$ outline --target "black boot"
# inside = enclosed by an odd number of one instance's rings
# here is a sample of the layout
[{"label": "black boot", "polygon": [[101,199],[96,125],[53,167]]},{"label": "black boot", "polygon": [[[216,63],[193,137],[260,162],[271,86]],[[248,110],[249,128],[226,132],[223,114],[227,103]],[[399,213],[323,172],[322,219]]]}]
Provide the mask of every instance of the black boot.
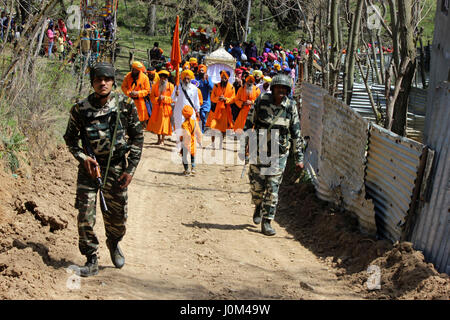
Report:
[{"label": "black boot", "polygon": [[108,240],[106,242],[108,248],[110,252],[111,259],[113,263],[116,268],[121,268],[123,267],[125,263],[125,259],[123,254],[118,244],[118,241]]},{"label": "black boot", "polygon": [[253,222],[257,225],[261,223],[261,205],[257,205],[255,208],[255,210],[253,216]]},{"label": "black boot", "polygon": [[271,225],[271,220],[269,219],[263,219],[262,226],[262,232],[263,234],[268,236],[272,236],[276,234],[276,232]]},{"label": "black boot", "polygon": [[97,255],[92,255],[87,257],[87,261],[85,265],[84,266],[79,268],[79,275],[82,277],[87,277],[92,276],[98,274],[98,262]]}]

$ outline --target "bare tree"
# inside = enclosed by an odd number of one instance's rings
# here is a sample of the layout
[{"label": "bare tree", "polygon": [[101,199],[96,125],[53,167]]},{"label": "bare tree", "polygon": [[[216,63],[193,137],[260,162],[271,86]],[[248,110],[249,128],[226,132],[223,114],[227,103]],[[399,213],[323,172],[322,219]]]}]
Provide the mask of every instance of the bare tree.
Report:
[{"label": "bare tree", "polygon": [[390,121],[387,128],[400,135],[404,136],[406,133],[407,111],[410,91],[415,72],[416,60],[416,51],[414,43],[414,29],[411,9],[412,7],[412,0],[397,0],[398,7],[400,42],[401,46],[400,51],[402,63],[402,67],[398,75],[401,80],[399,93],[395,100],[393,115],[393,119],[389,119]]},{"label": "bare tree", "polygon": [[334,95],[337,90],[337,86],[339,78],[340,64],[340,55],[341,49],[339,41],[339,12],[340,0],[331,0],[330,16],[331,24],[331,38],[330,73],[330,94],[334,96]]},{"label": "bare tree", "polygon": [[147,5],[147,16],[146,23],[144,27],[144,31],[147,35],[152,36],[154,36],[156,31],[156,22],[157,24],[156,15],[157,5],[155,1],[153,0],[148,0]]},{"label": "bare tree", "polygon": [[347,55],[346,53],[345,69],[344,92],[344,101],[349,105],[351,104],[353,87],[354,83],[355,57],[359,41],[359,37],[360,27],[361,21],[362,11],[364,0],[357,0],[357,4],[351,25],[350,33],[349,37]]}]

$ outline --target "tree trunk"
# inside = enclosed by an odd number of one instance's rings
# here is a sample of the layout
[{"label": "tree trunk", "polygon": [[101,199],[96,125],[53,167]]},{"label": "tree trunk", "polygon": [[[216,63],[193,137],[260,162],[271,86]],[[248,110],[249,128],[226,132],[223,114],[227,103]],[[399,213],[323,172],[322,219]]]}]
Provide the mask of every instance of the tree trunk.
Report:
[{"label": "tree trunk", "polygon": [[28,19],[31,8],[29,0],[19,0],[20,8],[20,15],[22,24],[24,24]]},{"label": "tree trunk", "polygon": [[331,63],[330,70],[330,95],[334,96],[337,86],[339,75],[339,54],[341,49],[339,45],[339,25],[338,14],[339,10],[340,0],[331,0],[331,14],[330,18],[331,28],[331,42],[330,65]]},{"label": "tree trunk", "polygon": [[189,30],[191,26],[191,23],[195,18],[198,11],[199,5],[199,0],[188,0],[184,8],[183,9],[182,15],[180,18],[180,43],[184,43],[184,42],[186,38],[189,33]]},{"label": "tree trunk", "polygon": [[65,18],[66,14],[67,16],[67,11],[63,0],[60,0],[58,1],[60,6],[61,6],[61,10]]},{"label": "tree trunk", "polygon": [[155,34],[156,28],[156,4],[155,4],[151,1],[150,1],[147,8],[147,16],[146,23],[144,27],[144,31],[147,35],[152,36],[156,35]]},{"label": "tree trunk", "polygon": [[317,14],[314,18],[313,31],[312,35],[313,37],[311,44],[312,46],[310,51],[309,54],[308,68],[309,74],[309,81],[310,83],[314,83],[314,77],[315,73],[314,62],[315,41],[316,35],[316,25],[318,17]]},{"label": "tree trunk", "polygon": [[396,4],[396,0],[387,0],[389,1],[389,5],[391,20],[392,37],[393,45],[393,49],[394,69],[396,74],[400,68],[400,53],[399,44],[400,42],[398,28],[399,28],[398,23],[398,17],[396,12],[397,10],[396,9],[397,5]]},{"label": "tree trunk", "polygon": [[381,39],[380,32],[377,32],[377,40],[380,50],[380,62],[381,80],[381,84],[385,83],[385,72],[386,68],[385,65],[385,61],[382,42]]},{"label": "tree trunk", "polygon": [[331,11],[331,1],[333,0],[328,0],[327,7],[326,15],[325,34],[321,36],[321,58],[322,62],[323,86],[324,89],[329,92],[330,88],[330,54],[328,49],[328,45],[330,41],[330,30],[329,25],[330,27],[331,14],[330,9]]},{"label": "tree trunk", "polygon": [[346,84],[347,82],[345,93],[344,91],[346,105],[350,105],[351,104],[354,81],[355,60],[355,56],[359,41],[359,37],[360,27],[361,21],[362,11],[364,0],[358,0],[357,5],[354,16],[352,22],[351,33],[349,39],[349,43],[346,60]]},{"label": "tree trunk", "polygon": [[401,54],[402,62],[409,61],[406,65],[399,94],[395,102],[393,116],[393,121],[391,130],[395,133],[402,136],[406,136],[407,112],[410,92],[413,78],[415,73],[416,59],[416,51],[414,43],[414,32],[412,22],[412,13],[411,15],[412,0],[397,0],[398,4],[398,11],[401,48]]},{"label": "tree trunk", "polygon": [[259,52],[262,52],[263,48],[263,35],[262,37],[263,31],[263,21],[262,23],[263,17],[263,2],[262,0],[260,4],[259,21],[259,31],[260,39],[259,48]]},{"label": "tree trunk", "polygon": [[[376,39],[375,36],[379,34],[379,29],[373,30],[369,28],[367,28],[367,34],[368,32],[371,48],[372,49],[367,52],[371,51],[373,60],[373,63],[371,63],[372,67],[372,82],[375,83],[375,80],[378,84],[382,84],[382,80],[380,71],[379,66],[377,61],[378,56],[376,47],[375,46]],[[366,21],[369,21],[368,10],[368,4],[366,0],[365,3],[365,17]],[[378,42],[378,47],[381,52],[381,47],[379,43]],[[368,54],[368,59],[370,59],[370,54]],[[375,32],[376,34],[373,33]]]},{"label": "tree trunk", "polygon": [[425,90],[427,87],[426,77],[425,66],[425,54],[423,44],[422,36],[421,35],[419,39],[420,47],[420,68],[422,85]]},{"label": "tree trunk", "polygon": [[[377,50],[375,46],[375,38],[372,31],[369,30],[370,39],[372,47],[372,52],[374,64],[373,62],[373,69],[374,75],[376,78],[378,84],[382,84],[382,80],[381,75],[378,64],[377,60],[378,60]],[[381,48],[379,44],[378,45],[378,46],[381,52]],[[370,55],[368,58],[370,59]]]},{"label": "tree trunk", "polygon": [[251,0],[246,0],[248,1],[248,5],[246,19],[244,35],[244,42],[248,41],[247,40],[248,34],[249,23],[251,11],[251,4],[252,6]]}]

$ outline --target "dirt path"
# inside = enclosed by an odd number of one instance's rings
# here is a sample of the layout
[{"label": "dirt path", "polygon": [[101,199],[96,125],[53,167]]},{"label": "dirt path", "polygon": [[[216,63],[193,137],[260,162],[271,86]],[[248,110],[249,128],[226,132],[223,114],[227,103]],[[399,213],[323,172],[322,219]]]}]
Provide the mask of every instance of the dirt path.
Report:
[{"label": "dirt path", "polygon": [[[360,234],[354,221],[326,204],[318,201],[311,186],[303,185],[285,186],[281,191],[279,211],[274,223],[277,233],[275,237],[265,237],[252,222],[253,206],[250,202],[248,177],[241,178],[242,165],[216,165],[198,164],[196,176],[182,176],[181,158],[174,164],[171,159],[174,143],[169,141],[165,147],[155,146],[156,136],[146,132],[143,156],[129,191],[127,233],[121,245],[126,257],[126,265],[120,270],[113,268],[105,242],[102,215],[97,215],[96,232],[100,240],[100,272],[96,277],[78,279],[70,270],[70,265],[83,265],[85,261],[78,251],[78,236],[76,226],[76,210],[73,206],[75,196],[76,162],[63,146],[52,153],[48,162],[33,173],[19,172],[16,179],[0,171],[0,299],[235,299],[449,299],[450,283],[448,276],[437,273],[431,264],[425,262],[422,254],[414,250],[406,242],[395,246]],[[366,287],[367,267],[374,264],[382,269],[381,290],[369,292]],[[236,144],[231,140],[224,145],[228,149],[236,149]]]},{"label": "dirt path", "polygon": [[[126,265],[121,271],[113,268],[103,241],[100,253],[101,271],[97,277],[81,280],[82,292],[74,292],[66,297],[77,298],[81,294],[90,298],[115,299],[355,299],[359,296],[348,291],[348,287],[339,283],[335,275],[309,251],[301,245],[284,229],[275,224],[278,234],[274,237],[263,236],[257,226],[253,225],[251,219],[253,208],[250,202],[248,177],[240,178],[242,167],[237,165],[224,166],[200,164],[196,175],[187,177],[181,175],[182,165],[171,162],[170,148],[175,144],[169,141],[164,148],[153,145],[156,140],[153,135],[146,133],[143,157],[129,191],[129,214],[127,234],[122,243],[123,250],[126,255]],[[98,234],[103,237],[103,226],[100,218],[97,225]]]}]

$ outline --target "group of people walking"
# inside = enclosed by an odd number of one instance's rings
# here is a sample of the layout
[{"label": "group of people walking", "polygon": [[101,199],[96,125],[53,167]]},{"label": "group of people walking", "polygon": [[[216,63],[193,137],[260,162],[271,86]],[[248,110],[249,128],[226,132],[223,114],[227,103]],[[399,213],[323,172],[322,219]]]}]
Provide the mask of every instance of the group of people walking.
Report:
[{"label": "group of people walking", "polygon": [[[120,269],[125,263],[125,258],[119,244],[125,234],[127,214],[127,188],[132,180],[141,157],[144,139],[144,129],[158,136],[157,145],[164,145],[166,137],[176,133],[176,141],[183,159],[184,175],[195,174],[195,157],[197,146],[203,147],[202,135],[206,128],[221,132],[219,146],[221,145],[227,130],[232,130],[238,135],[247,130],[255,131],[258,135],[275,130],[279,130],[279,138],[276,144],[277,166],[269,168],[266,163],[261,163],[260,158],[249,166],[250,191],[255,208],[252,221],[261,227],[263,235],[272,236],[277,233],[271,224],[274,218],[278,201],[278,192],[289,153],[293,152],[297,170],[303,169],[303,157],[299,118],[296,104],[292,97],[293,83],[289,75],[281,72],[270,77],[257,69],[236,68],[234,84],[230,82],[230,71],[220,70],[220,82],[213,84],[207,74],[207,67],[192,57],[181,67],[180,84],[176,85],[170,68],[157,69],[137,61],[132,62],[130,71],[125,77],[121,85],[123,94],[111,90],[116,81],[115,69],[111,64],[102,62],[93,66],[90,71],[91,84],[94,91],[89,97],[73,106],[64,139],[74,157],[80,162],[75,206],[79,211],[78,218],[79,246],[81,253],[87,257],[87,263],[78,270],[80,276],[91,276],[98,273],[98,240],[94,233],[96,196],[99,190],[103,191],[105,203],[101,208],[104,217],[108,246],[113,264]],[[258,145],[258,153],[272,146],[269,138],[266,147]],[[83,147],[90,146],[91,153],[79,146],[79,138],[83,139]],[[214,134],[211,147],[215,148]],[[245,154],[247,159],[249,152],[247,147]],[[191,162],[191,171],[188,165],[189,157]]]}]

